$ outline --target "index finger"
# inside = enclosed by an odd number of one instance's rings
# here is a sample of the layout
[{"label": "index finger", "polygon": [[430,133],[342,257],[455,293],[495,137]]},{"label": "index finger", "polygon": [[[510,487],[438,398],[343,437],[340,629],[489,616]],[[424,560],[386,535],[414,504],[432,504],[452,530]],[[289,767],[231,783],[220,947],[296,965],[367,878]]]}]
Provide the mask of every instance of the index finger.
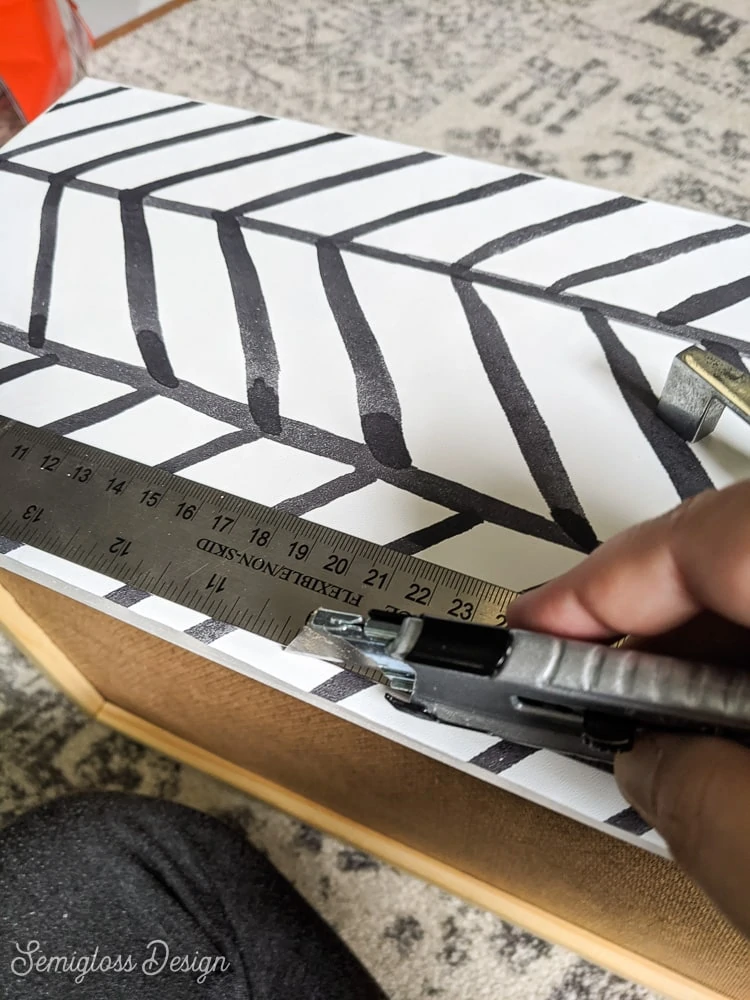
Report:
[{"label": "index finger", "polygon": [[508,615],[511,626],[600,641],[623,633],[641,636],[655,635],[684,623],[704,609],[746,626],[750,626],[750,481],[746,481],[723,490],[703,492],[667,514],[629,529],[608,541],[567,574],[513,601]]}]

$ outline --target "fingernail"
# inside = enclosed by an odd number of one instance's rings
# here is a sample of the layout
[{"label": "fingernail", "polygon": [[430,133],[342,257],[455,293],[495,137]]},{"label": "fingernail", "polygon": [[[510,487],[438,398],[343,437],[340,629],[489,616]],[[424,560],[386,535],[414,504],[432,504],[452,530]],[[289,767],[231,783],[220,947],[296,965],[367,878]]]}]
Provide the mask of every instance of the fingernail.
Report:
[{"label": "fingernail", "polygon": [[655,798],[657,773],[665,749],[657,736],[646,736],[639,739],[632,751],[618,756],[615,762],[615,775],[622,794],[644,820],[654,825],[656,818]]}]

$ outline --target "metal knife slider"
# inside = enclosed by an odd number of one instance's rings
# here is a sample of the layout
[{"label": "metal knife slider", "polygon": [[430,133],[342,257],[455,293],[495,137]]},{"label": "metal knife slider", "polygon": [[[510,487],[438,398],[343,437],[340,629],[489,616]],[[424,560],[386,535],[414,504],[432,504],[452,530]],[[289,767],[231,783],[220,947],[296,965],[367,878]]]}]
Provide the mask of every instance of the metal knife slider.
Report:
[{"label": "metal knife slider", "polygon": [[624,648],[616,648],[519,630],[454,622],[435,618],[373,611],[366,615],[322,609],[316,610],[288,649],[324,659],[386,686],[391,703],[424,718],[484,732],[530,746],[548,749],[598,761],[611,762],[617,752],[629,749],[638,733],[650,730],[713,734],[750,744],[750,674],[710,664],[699,664]]}]

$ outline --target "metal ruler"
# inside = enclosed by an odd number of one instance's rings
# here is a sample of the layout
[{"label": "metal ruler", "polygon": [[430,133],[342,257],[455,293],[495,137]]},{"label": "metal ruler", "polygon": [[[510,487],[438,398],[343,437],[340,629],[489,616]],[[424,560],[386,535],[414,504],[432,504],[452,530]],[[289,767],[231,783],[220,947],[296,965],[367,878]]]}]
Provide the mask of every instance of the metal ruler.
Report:
[{"label": "metal ruler", "polygon": [[514,591],[454,571],[160,470],[10,419],[0,418],[0,535],[37,548],[222,621],[286,645],[294,638],[312,611],[321,606],[366,612],[376,607],[501,626]]}]

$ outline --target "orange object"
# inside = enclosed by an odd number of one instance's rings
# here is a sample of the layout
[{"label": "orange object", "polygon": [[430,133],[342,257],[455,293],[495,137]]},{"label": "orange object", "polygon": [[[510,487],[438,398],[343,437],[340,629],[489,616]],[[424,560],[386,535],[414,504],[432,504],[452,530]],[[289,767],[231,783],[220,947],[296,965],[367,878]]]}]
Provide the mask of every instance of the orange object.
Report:
[{"label": "orange object", "polygon": [[29,121],[44,111],[84,74],[84,60],[92,45],[92,38],[72,0],[0,0],[0,92],[3,88],[22,120]]}]

